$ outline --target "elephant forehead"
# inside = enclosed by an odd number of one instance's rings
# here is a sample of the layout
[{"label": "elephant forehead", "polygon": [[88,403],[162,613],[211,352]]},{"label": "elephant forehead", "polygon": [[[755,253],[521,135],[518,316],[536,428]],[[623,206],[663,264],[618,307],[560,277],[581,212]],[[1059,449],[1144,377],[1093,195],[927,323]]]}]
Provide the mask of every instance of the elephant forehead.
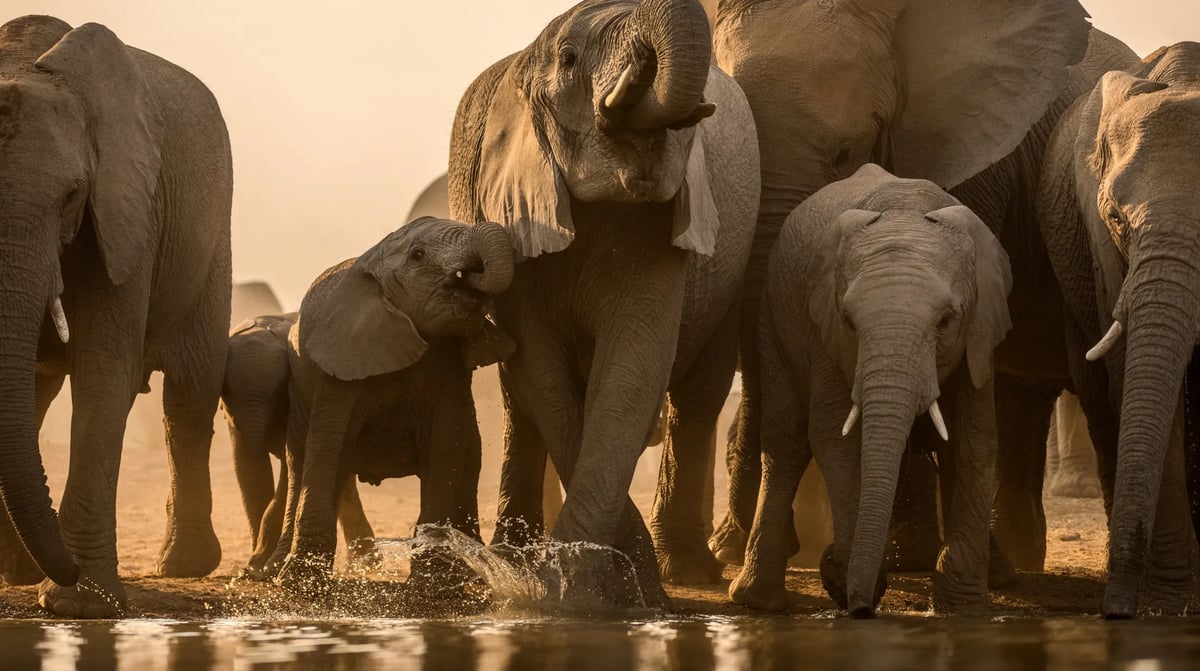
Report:
[{"label": "elephant forehead", "polygon": [[557,17],[548,24],[541,36],[555,37],[555,42],[569,37],[585,43],[591,38],[606,36],[616,21],[630,13],[637,3],[626,0],[598,0],[593,2],[583,2]]}]

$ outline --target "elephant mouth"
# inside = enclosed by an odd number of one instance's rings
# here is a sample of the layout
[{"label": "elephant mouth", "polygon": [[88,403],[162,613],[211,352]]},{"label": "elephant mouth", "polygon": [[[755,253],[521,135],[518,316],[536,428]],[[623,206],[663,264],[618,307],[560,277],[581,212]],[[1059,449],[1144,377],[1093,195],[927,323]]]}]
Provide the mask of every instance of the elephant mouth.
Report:
[{"label": "elephant mouth", "polygon": [[464,285],[452,285],[444,287],[444,293],[447,298],[447,302],[451,305],[458,317],[469,318],[480,311],[487,297],[487,294]]}]

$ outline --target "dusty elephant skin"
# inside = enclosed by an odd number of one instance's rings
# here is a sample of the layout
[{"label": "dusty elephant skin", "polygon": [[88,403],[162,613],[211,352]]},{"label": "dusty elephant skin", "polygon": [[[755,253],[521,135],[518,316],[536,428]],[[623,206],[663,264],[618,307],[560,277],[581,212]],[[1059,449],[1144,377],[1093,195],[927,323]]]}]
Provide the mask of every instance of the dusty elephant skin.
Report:
[{"label": "dusty elephant skin", "polygon": [[[642,2],[585,1],[554,20],[528,48],[498,62],[478,77],[462,98],[453,131],[449,178],[452,213],[465,221],[496,220],[510,229],[521,257],[511,289],[497,299],[497,321],[518,341],[517,353],[500,369],[509,422],[496,541],[522,542],[540,531],[541,473],[547,452],[564,480],[568,496],[551,536],[562,541],[589,541],[616,547],[634,559],[641,591],[651,606],[669,603],[658,579],[693,582],[716,580],[721,569],[706,548],[702,491],[717,418],[736,364],[736,301],[752,235],[759,181],[753,122],[743,95],[733,81],[711,66],[710,32],[703,8],[692,0],[648,0]],[[653,540],[627,493],[636,462],[666,394],[668,423],[659,495],[652,522]],[[601,592],[621,589],[611,580],[612,566],[591,566]],[[622,602],[620,594],[599,594],[604,602]]]},{"label": "dusty elephant skin", "polygon": [[[225,125],[211,92],[187,72],[155,56],[127,46],[104,26],[89,23],[75,29],[51,16],[18,18],[0,27],[0,341],[0,491],[13,524],[2,537],[6,581],[25,583],[48,576],[39,589],[39,603],[60,616],[111,617],[122,611],[126,595],[117,574],[115,502],[123,432],[131,404],[152,370],[164,371],[163,397],[172,479],[166,538],[156,568],[164,576],[203,576],[218,565],[222,553],[212,529],[208,455],[226,348],[231,296],[230,255],[231,157]],[[57,519],[51,507],[38,450],[38,433],[45,411],[70,374],[73,406],[70,474]]]},{"label": "dusty elephant skin", "polygon": [[884,548],[901,465],[914,419],[931,422],[947,444],[939,447],[946,535],[934,579],[934,607],[943,611],[986,605],[990,516],[997,440],[992,385],[992,353],[1011,325],[1006,299],[1013,282],[1006,253],[977,215],[929,181],[899,179],[870,163],[850,177],[818,191],[788,217],[770,258],[760,315],[760,352],[762,364],[764,482],[743,571],[729,589],[735,603],[780,611],[785,605],[783,533],[798,482],[812,455],[826,476],[834,518],[834,541],[820,562],[822,579],[831,597],[854,617],[870,617],[882,594]]},{"label": "dusty elephant skin", "polygon": [[483,317],[489,295],[510,286],[514,255],[507,233],[497,224],[483,223],[470,227],[458,222],[423,217],[399,229],[361,256],[328,269],[308,290],[289,335],[291,372],[287,432],[287,504],[281,536],[273,556],[265,563],[268,574],[278,571],[276,582],[292,589],[319,588],[327,579],[335,551],[338,496],[351,476],[376,484],[385,478],[418,474],[421,479],[421,513],[417,523],[447,523],[478,539],[477,497],[481,444],[470,386],[472,369],[493,363],[512,352],[512,342]]},{"label": "dusty elephant skin", "polygon": [[[1015,282],[1009,301],[1014,327],[997,352],[996,399],[1000,440],[993,533],[1000,550],[993,558],[1001,580],[1009,563],[1023,570],[1040,570],[1045,560],[1045,523],[1041,502],[1044,444],[1054,399],[1070,377],[1059,335],[1063,307],[1032,215],[1045,141],[1062,111],[1083,88],[1130,52],[1115,39],[1089,28],[1084,10],[1075,0],[932,2],[916,0],[889,2],[798,2],[787,0],[737,0],[720,4],[714,39],[717,61],[745,90],[757,123],[764,179],[754,246],[746,275],[741,327],[743,383],[741,432],[729,449],[729,514],[711,541],[721,557],[740,560],[759,487],[759,367],[754,346],[758,299],[768,252],[789,212],[820,187],[873,161],[899,176],[930,179],[977,213],[1009,252]],[[927,450],[931,437],[924,431],[914,438]]]},{"label": "dusty elephant skin", "polygon": [[[274,553],[282,530],[283,517],[287,502],[287,480],[285,471],[275,480],[270,460],[271,455],[284,463],[289,404],[288,393],[291,377],[289,333],[297,318],[297,312],[281,315],[264,315],[248,319],[232,328],[221,397],[230,433],[235,471],[250,532],[253,551],[247,566],[251,573],[262,571],[268,558]],[[374,556],[373,531],[363,512],[355,484],[352,477],[343,485],[338,505],[338,518],[347,545],[355,559],[368,559]]]},{"label": "dusty elephant skin", "polygon": [[1067,305],[1068,341],[1074,383],[1098,454],[1106,505],[1110,513],[1109,579],[1102,607],[1106,617],[1133,617],[1141,609],[1171,613],[1184,612],[1196,596],[1197,548],[1186,493],[1181,384],[1200,331],[1200,217],[1194,170],[1185,170],[1200,152],[1200,44],[1184,42],[1159,50],[1129,70],[1109,72],[1064,115],[1050,142],[1039,202],[1043,231]]}]

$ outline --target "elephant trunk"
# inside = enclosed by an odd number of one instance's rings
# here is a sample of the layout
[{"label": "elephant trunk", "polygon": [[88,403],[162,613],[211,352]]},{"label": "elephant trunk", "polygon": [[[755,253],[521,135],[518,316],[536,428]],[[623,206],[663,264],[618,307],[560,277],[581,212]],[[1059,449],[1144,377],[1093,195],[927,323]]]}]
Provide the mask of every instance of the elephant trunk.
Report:
[{"label": "elephant trunk", "polygon": [[35,260],[44,257],[42,250],[9,239],[4,242],[5,252],[0,264],[0,324],[3,328],[0,351],[0,492],[13,525],[26,549],[45,574],[60,585],[69,586],[76,583],[79,571],[63,541],[49,495],[45,473],[39,450],[37,420],[35,414],[35,373],[38,344],[44,319],[53,300],[57,278],[51,278],[45,268],[38,268]]},{"label": "elephant trunk", "polygon": [[1127,315],[1126,363],[1122,399],[1117,468],[1110,527],[1109,578],[1104,599],[1104,611],[1107,617],[1132,617],[1137,613],[1137,595],[1151,541],[1167,449],[1184,374],[1200,325],[1200,269],[1196,261],[1200,254],[1196,244],[1183,244],[1177,235],[1168,241],[1164,232],[1147,232],[1143,237],[1162,238],[1161,242],[1143,239],[1124,287],[1122,299]]},{"label": "elephant trunk", "polygon": [[482,272],[470,273],[466,279],[467,285],[473,289],[490,294],[495,294],[506,290],[511,283],[514,272],[514,248],[510,237],[502,226],[489,222],[473,225],[470,232],[470,254],[482,265]]},{"label": "elephant trunk", "polygon": [[[644,0],[630,15],[627,22],[630,38],[629,52],[618,56],[630,60],[621,69],[635,75],[638,83],[630,88],[630,100],[635,100],[624,117],[625,122],[633,129],[657,129],[679,123],[696,115],[706,85],[711,57],[711,33],[707,17],[702,6],[694,0]],[[620,106],[619,96],[610,100]],[[640,90],[640,99],[633,96]]]}]

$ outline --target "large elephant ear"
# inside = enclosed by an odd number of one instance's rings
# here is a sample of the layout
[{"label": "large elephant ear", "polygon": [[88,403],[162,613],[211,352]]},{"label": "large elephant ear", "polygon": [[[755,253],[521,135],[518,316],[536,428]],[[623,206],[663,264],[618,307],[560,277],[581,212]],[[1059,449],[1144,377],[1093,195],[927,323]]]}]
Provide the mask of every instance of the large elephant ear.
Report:
[{"label": "large elephant ear", "polygon": [[672,234],[672,241],[675,246],[696,252],[705,256],[711,256],[714,252],[719,225],[719,215],[713,196],[708,176],[708,168],[704,146],[706,133],[702,130],[696,130],[686,169],[685,178],[679,192],[675,197]]},{"label": "large elephant ear", "polygon": [[152,229],[153,205],[161,164],[160,146],[163,130],[156,99],[128,48],[107,27],[89,22],[69,32],[35,62],[37,67],[63,77],[79,95],[91,118],[96,153],[93,178],[88,202],[95,231],[108,276],[115,285],[123,283],[146,257]]},{"label": "large elephant ear", "polygon": [[974,264],[976,291],[976,301],[967,328],[966,356],[972,383],[979,389],[992,377],[993,352],[1012,326],[1007,302],[1012,286],[1012,275],[1008,256],[997,238],[970,208],[962,205],[954,205],[926,214],[929,220],[942,223],[967,233],[972,239],[975,252]]},{"label": "large elephant ear", "polygon": [[513,68],[502,75],[489,101],[475,101],[473,105],[486,104],[486,118],[478,153],[478,170],[474,185],[477,217],[475,221],[494,221],[508,228],[520,257],[524,259],[565,249],[575,237],[571,215],[569,193],[552,155],[547,139],[537,125],[523,87],[517,77],[519,59]]},{"label": "large elephant ear", "polygon": [[[1080,61],[1086,53],[1090,26],[1085,9],[1075,0],[892,0],[882,3],[897,14],[893,38],[901,96],[900,106],[890,124],[891,170],[898,175],[928,179],[947,189],[953,188],[1011,153],[1070,82],[1067,67]],[[856,5],[864,0],[842,0]]]},{"label": "large elephant ear", "polygon": [[385,300],[377,277],[371,272],[375,248],[366,255],[332,268],[316,281],[304,299],[298,318],[300,351],[309,357],[326,373],[341,380],[350,381],[401,370],[417,362],[428,349],[428,344],[420,335],[411,319]]},{"label": "large elephant ear", "polygon": [[825,348],[845,370],[855,370],[853,359],[857,354],[857,348],[849,345],[851,337],[842,318],[839,297],[839,270],[842,242],[856,231],[873,223],[882,216],[879,212],[857,209],[850,209],[841,212],[815,245],[808,273],[809,294],[808,299],[809,315],[817,329]]}]

